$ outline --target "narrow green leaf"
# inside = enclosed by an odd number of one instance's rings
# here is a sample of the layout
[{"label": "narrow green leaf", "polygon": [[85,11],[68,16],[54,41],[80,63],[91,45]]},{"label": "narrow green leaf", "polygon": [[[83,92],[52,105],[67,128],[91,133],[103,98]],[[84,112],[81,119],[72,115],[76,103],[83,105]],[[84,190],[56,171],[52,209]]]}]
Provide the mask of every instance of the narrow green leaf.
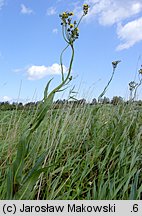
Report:
[{"label": "narrow green leaf", "polygon": [[45,158],[45,157],[47,154],[47,152],[43,152],[45,153],[41,153],[43,154],[39,157],[34,166],[29,172],[28,174],[22,182],[23,185],[27,180],[28,182],[28,179],[30,179],[32,175],[33,175],[35,171],[39,169],[40,165],[41,167],[43,162]]},{"label": "narrow green leaf", "polygon": [[10,200],[12,199],[13,191],[13,172],[11,167],[8,168],[7,179],[7,198],[5,199]]},{"label": "narrow green leaf", "polygon": [[35,185],[39,177],[42,172],[46,172],[49,168],[48,167],[46,168],[42,168],[38,170],[33,172],[31,176],[30,174],[30,178],[28,178],[28,182],[27,180],[24,184],[16,194],[15,193],[14,199],[22,200],[26,200],[29,199],[31,191],[33,190],[33,188]]},{"label": "narrow green leaf", "polygon": [[50,83],[53,79],[52,77],[48,82],[45,88],[44,93],[44,102],[47,98],[48,92],[48,90]]}]

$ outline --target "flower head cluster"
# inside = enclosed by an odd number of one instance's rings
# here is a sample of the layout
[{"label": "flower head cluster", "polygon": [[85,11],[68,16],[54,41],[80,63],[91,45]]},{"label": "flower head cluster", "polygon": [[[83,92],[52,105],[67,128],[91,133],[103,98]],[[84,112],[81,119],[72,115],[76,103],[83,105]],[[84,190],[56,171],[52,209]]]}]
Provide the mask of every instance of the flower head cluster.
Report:
[{"label": "flower head cluster", "polygon": [[113,60],[112,65],[114,69],[117,67],[118,63],[122,62],[119,60],[118,61],[114,61]]},{"label": "flower head cluster", "polygon": [[67,20],[70,21],[71,21],[71,18],[70,17],[74,15],[73,12],[63,12],[63,13],[58,16],[60,16],[62,21],[61,24],[62,25],[66,25],[67,24]]},{"label": "flower head cluster", "polygon": [[78,39],[79,35],[79,29],[76,27],[74,27],[72,31],[71,29],[71,33],[69,29],[68,29],[70,37],[71,39],[72,37],[72,41],[75,41],[75,39]]},{"label": "flower head cluster", "polygon": [[61,19],[61,24],[63,27],[63,34],[64,38],[66,41],[67,42],[71,44],[77,39],[78,39],[79,35],[79,31],[78,27],[81,20],[83,16],[85,16],[88,12],[89,6],[86,4],[84,4],[83,7],[83,14],[78,23],[75,20],[73,23],[72,18],[73,14],[74,16],[73,12],[63,12],[63,13],[59,15]]},{"label": "flower head cluster", "polygon": [[129,83],[129,90],[132,91],[136,88],[137,84],[136,82],[132,81]]},{"label": "flower head cluster", "polygon": [[89,5],[88,4],[84,4],[83,7],[83,11],[85,16],[87,14],[89,9]]},{"label": "flower head cluster", "polygon": [[62,21],[61,24],[64,28],[65,34],[68,42],[74,42],[79,36],[79,29],[77,27],[77,23],[76,21],[72,22],[72,16],[74,15],[73,12],[65,12],[59,15],[60,16]]}]

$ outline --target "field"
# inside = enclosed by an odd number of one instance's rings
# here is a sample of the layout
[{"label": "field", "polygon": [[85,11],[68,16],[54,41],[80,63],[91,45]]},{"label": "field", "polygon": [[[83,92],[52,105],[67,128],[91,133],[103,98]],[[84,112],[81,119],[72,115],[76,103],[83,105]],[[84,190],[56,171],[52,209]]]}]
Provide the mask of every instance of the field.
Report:
[{"label": "field", "polygon": [[[0,199],[39,199],[43,200],[48,199],[69,199],[102,200],[142,199],[142,174],[141,170],[142,164],[142,108],[137,106],[133,103],[114,105],[109,104],[103,105],[102,104],[92,105],[63,106],[57,109],[52,108],[48,110],[44,118],[40,123],[25,139],[23,138],[31,125],[32,120],[36,115],[37,110],[24,110],[0,111]],[[18,171],[14,172],[16,165]],[[17,167],[16,161],[19,163]]]},{"label": "field", "polygon": [[[72,22],[73,12],[64,12],[59,15],[61,19],[62,33],[66,45],[61,53],[60,58],[61,82],[53,89],[49,92],[49,86],[53,78],[49,80],[44,90],[44,97],[36,106],[26,109],[21,105],[6,111],[9,107],[9,103],[1,103],[0,116],[0,199],[15,200],[83,200],[137,200],[142,199],[142,174],[141,170],[142,164],[142,105],[135,102],[137,91],[142,83],[142,68],[138,70],[139,82],[131,81],[129,85],[130,94],[129,101],[125,102],[120,97],[116,97],[114,102],[110,104],[104,95],[113,79],[117,65],[122,61],[118,60],[112,62],[112,73],[106,85],[95,104],[79,103],[68,103],[57,106],[54,106],[54,97],[56,93],[64,91],[72,80],[72,68],[74,57],[74,43],[79,36],[79,25],[83,17],[88,13],[89,5],[83,4],[83,13],[78,22]],[[65,73],[63,62],[63,55],[68,48],[72,49],[67,72]],[[70,92],[70,99],[74,99],[74,88]]]}]

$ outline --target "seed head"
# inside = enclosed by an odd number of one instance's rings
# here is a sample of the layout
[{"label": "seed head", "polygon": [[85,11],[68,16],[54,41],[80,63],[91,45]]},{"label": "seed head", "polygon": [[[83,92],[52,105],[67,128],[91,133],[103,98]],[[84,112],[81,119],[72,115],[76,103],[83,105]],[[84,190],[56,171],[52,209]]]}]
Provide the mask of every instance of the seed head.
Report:
[{"label": "seed head", "polygon": [[130,91],[134,90],[136,88],[137,84],[135,81],[131,81],[129,84],[129,87]]},{"label": "seed head", "polygon": [[118,63],[122,62],[119,60],[118,61],[114,61],[113,60],[112,65],[114,69],[117,67]]},{"label": "seed head", "polygon": [[75,13],[71,12],[70,11],[69,16],[74,16],[74,14]]},{"label": "seed head", "polygon": [[84,4],[83,7],[83,11],[85,16],[87,14],[89,9],[89,5],[88,4]]},{"label": "seed head", "polygon": [[140,70],[139,68],[139,72],[138,70],[139,74],[142,74],[142,68]]}]

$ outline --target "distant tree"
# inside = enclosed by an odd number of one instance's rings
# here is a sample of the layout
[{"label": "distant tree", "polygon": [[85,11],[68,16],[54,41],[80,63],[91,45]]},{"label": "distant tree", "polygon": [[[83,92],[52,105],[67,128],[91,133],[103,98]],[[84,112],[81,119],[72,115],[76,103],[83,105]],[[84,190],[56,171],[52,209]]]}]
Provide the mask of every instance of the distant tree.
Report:
[{"label": "distant tree", "polygon": [[19,102],[18,105],[18,109],[21,110],[23,109],[23,105],[22,102]]},{"label": "distant tree", "polygon": [[63,104],[67,104],[68,102],[68,100],[64,99],[63,98],[63,102],[62,100]]},{"label": "distant tree", "polygon": [[9,101],[6,101],[4,104],[5,110],[10,110],[10,105]]},{"label": "distant tree", "polygon": [[138,106],[142,106],[142,100],[138,100],[137,103]]},{"label": "distant tree", "polygon": [[13,102],[11,105],[11,110],[15,110],[16,108],[17,103]]},{"label": "distant tree", "polygon": [[3,108],[4,102],[0,102],[0,110],[4,109]]},{"label": "distant tree", "polygon": [[89,104],[92,105],[96,105],[97,103],[97,102],[96,98],[93,98],[91,103]]},{"label": "distant tree", "polygon": [[69,105],[73,105],[73,106],[78,104],[78,100],[69,100],[68,103]]},{"label": "distant tree", "polygon": [[111,101],[111,104],[116,105],[120,104],[118,103],[123,103],[123,98],[119,96],[118,98],[118,96],[114,96]]},{"label": "distant tree", "polygon": [[4,105],[4,102],[0,102],[0,106]]},{"label": "distant tree", "polygon": [[110,99],[106,97],[104,97],[102,101],[103,104],[109,104],[110,103]]},{"label": "distant tree", "polygon": [[103,103],[103,98],[99,97],[101,98],[98,98],[98,103],[101,104]]},{"label": "distant tree", "polygon": [[64,102],[64,100],[59,99],[55,102],[58,104],[63,104]]},{"label": "distant tree", "polygon": [[86,99],[83,98],[83,99],[78,100],[78,104],[83,104],[81,105],[86,104]]},{"label": "distant tree", "polygon": [[9,102],[7,101],[5,102],[1,102],[0,107],[1,110],[10,110],[11,109],[10,105],[11,106]]},{"label": "distant tree", "polygon": [[28,109],[32,109],[36,107],[37,103],[35,102],[29,102],[25,104],[24,107],[24,108]]}]

